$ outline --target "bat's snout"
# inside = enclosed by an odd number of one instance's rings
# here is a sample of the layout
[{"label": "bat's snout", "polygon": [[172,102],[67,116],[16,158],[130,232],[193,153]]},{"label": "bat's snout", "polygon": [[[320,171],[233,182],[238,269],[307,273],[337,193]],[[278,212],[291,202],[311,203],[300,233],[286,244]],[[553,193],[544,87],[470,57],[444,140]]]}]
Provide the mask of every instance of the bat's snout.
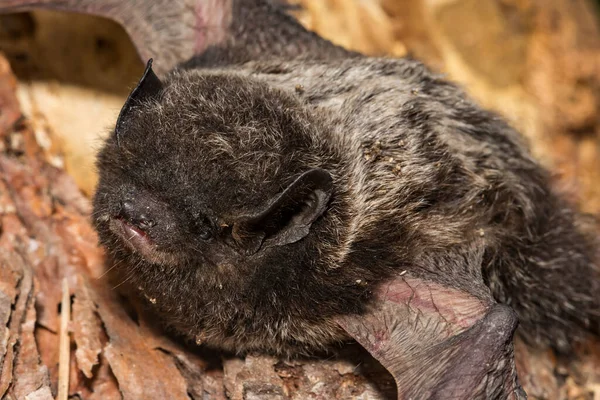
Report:
[{"label": "bat's snout", "polygon": [[137,207],[135,203],[131,200],[125,200],[120,202],[120,209],[118,217],[123,219],[136,228],[144,232],[157,225],[156,218],[152,214],[152,208],[148,205],[141,207]]},{"label": "bat's snout", "polygon": [[142,189],[130,189],[122,193],[115,203],[109,224],[109,229],[120,238],[125,245],[132,251],[141,255],[150,262],[165,262],[165,254],[170,252],[176,232],[177,222],[168,204],[158,200]]}]

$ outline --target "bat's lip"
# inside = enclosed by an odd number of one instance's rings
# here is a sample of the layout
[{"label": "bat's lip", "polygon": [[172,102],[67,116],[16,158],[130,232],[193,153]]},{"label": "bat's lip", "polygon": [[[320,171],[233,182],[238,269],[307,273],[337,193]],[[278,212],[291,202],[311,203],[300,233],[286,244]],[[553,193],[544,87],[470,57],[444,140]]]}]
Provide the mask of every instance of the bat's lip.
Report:
[{"label": "bat's lip", "polygon": [[152,259],[156,254],[157,251],[155,242],[149,237],[147,233],[120,217],[112,217],[110,223],[110,229],[119,236],[125,243],[129,247],[133,250],[138,252],[143,256]]},{"label": "bat's lip", "polygon": [[155,241],[145,232],[121,217],[111,217],[109,224],[110,230],[120,237],[124,244],[134,252],[138,254],[147,261],[154,264],[169,265],[178,266],[179,255],[159,249]]}]

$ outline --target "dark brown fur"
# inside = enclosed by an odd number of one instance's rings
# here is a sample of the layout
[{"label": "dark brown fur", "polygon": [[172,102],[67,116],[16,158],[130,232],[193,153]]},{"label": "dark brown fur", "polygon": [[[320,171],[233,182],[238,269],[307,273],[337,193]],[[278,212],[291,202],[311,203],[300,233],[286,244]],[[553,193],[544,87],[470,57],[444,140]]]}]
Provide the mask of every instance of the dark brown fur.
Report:
[{"label": "dark brown fur", "polygon": [[[521,323],[521,333],[532,342],[550,343],[562,350],[587,330],[598,332],[598,276],[592,239],[578,230],[578,216],[550,189],[547,173],[532,159],[518,134],[497,116],[476,106],[458,89],[413,60],[361,58],[320,61],[266,61],[174,71],[160,92],[136,106],[118,143],[110,137],[98,158],[100,181],[95,200],[96,226],[104,243],[135,287],[139,287],[168,325],[189,338],[240,352],[256,350],[290,354],[322,348],[344,337],[334,320],[336,316],[362,313],[376,286],[398,273],[447,285],[485,299],[488,295],[478,282],[486,282],[496,299],[515,308]],[[308,234],[297,242],[262,247],[249,256],[235,240],[234,229],[249,215],[260,213],[301,174],[315,168],[327,171],[333,179],[333,191],[327,210],[312,225]],[[120,204],[125,198],[140,205],[137,213],[146,212],[156,224],[144,230],[157,247],[151,261],[135,252],[110,227],[110,221],[122,213]],[[199,238],[198,230],[212,232],[208,240]]]}]

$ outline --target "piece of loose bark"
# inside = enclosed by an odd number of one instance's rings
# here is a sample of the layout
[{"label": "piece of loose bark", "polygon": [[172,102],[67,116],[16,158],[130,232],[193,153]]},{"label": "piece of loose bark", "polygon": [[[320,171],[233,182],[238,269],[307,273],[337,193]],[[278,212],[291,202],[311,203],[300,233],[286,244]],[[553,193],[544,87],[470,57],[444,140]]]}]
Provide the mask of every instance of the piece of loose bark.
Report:
[{"label": "piece of loose bark", "polygon": [[102,350],[104,345],[102,342],[102,328],[95,303],[93,302],[89,287],[83,276],[78,275],[73,304],[73,337],[77,348],[75,355],[78,367],[85,376],[90,380],[93,376],[92,371],[94,366],[98,365],[99,361],[98,357]]},{"label": "piece of loose bark", "polygon": [[[29,399],[32,397],[39,399],[51,399],[50,384],[48,369],[45,365],[41,364],[41,360],[35,340],[34,332],[36,321],[36,312],[34,306],[33,290],[31,290],[29,298],[27,300],[27,307],[25,319],[21,326],[19,345],[18,357],[14,366],[14,379],[12,391],[17,399],[25,398]],[[26,273],[23,279],[32,282],[32,278],[31,273]]]},{"label": "piece of loose bark", "polygon": [[2,316],[3,328],[2,336],[0,336],[0,364],[1,368],[0,377],[0,397],[4,396],[12,382],[13,376],[14,353],[19,333],[17,330],[19,327],[19,311],[17,308],[17,302],[20,288],[23,277],[23,272],[19,265],[14,265],[15,263],[10,260],[8,255],[3,252],[0,255],[0,266],[3,273],[0,275],[3,288],[0,300],[0,316]]},{"label": "piece of loose bark", "polygon": [[18,280],[11,280],[16,283],[16,295],[8,305],[11,312],[7,327],[8,338],[0,376],[0,397],[7,393],[17,398],[25,398],[34,392],[39,397],[44,395],[49,387],[49,381],[47,368],[41,364],[34,337],[35,315],[33,294],[34,290],[33,272],[26,264],[20,254],[15,251],[7,253],[5,249],[0,249],[0,263],[5,271],[19,271]]},{"label": "piece of loose bark", "polygon": [[[22,271],[13,266],[6,257],[0,257],[0,325],[0,366],[4,365],[4,361],[8,351],[9,341],[11,334],[8,324],[10,320],[12,311],[12,305],[16,302],[16,298],[18,293],[18,285],[22,278]],[[2,371],[7,371],[7,368],[2,368]],[[0,396],[4,394],[0,391]]]}]

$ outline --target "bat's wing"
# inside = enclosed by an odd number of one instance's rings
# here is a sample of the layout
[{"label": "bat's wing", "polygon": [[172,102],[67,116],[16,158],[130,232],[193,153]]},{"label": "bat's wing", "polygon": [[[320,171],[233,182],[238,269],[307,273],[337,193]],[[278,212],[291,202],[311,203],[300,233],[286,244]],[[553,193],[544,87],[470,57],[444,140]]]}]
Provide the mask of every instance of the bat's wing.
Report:
[{"label": "bat's wing", "polygon": [[338,321],[343,328],[372,354],[393,376],[398,385],[398,399],[525,399],[526,395],[518,384],[514,362],[512,337],[517,324],[516,314],[508,307],[479,299],[468,293],[444,285],[415,278],[399,277],[378,288],[376,299],[367,314],[342,318]]},{"label": "bat's wing", "polygon": [[309,57],[332,57],[350,54],[316,35],[307,31],[296,21],[285,13],[284,8],[272,0],[64,0],[0,0],[0,13],[24,11],[40,8],[59,10],[101,16],[115,21],[122,25],[129,35],[143,61],[154,58],[156,74],[162,75],[177,65],[207,53],[209,58],[218,58],[217,62],[231,62],[264,59],[275,56],[289,58],[305,55]]}]

